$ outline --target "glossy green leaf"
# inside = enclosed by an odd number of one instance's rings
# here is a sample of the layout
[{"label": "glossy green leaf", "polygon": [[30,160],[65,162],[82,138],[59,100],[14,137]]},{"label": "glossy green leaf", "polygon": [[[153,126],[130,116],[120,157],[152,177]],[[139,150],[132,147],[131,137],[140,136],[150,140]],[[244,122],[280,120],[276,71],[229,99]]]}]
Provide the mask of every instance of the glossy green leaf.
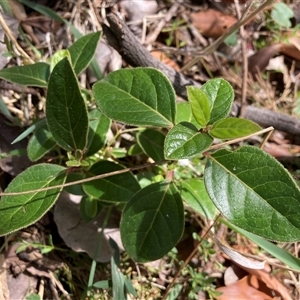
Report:
[{"label": "glossy green leaf", "polygon": [[186,122],[181,122],[173,127],[166,136],[164,150],[166,160],[167,159],[175,160],[179,159],[190,158],[200,154],[211,146],[213,139],[209,134],[199,132],[195,126],[190,123]]},{"label": "glossy green leaf", "polygon": [[183,199],[192,209],[201,214],[210,220],[214,220],[216,216],[217,212],[216,208],[214,204],[207,194],[203,180],[199,179],[192,178],[179,182],[177,186]]},{"label": "glossy green leaf", "polygon": [[43,125],[36,130],[30,139],[28,143],[27,150],[28,156],[31,161],[36,161],[42,157],[51,150],[55,147],[56,143],[51,133],[50,132],[46,123],[43,124]]},{"label": "glossy green leaf", "polygon": [[272,240],[290,242],[300,240],[300,192],[298,187],[289,174],[278,161],[258,148],[249,146],[244,146],[233,152],[224,149],[216,152],[210,156],[204,173],[205,183],[209,195],[222,214],[233,224],[253,233]]},{"label": "glossy green leaf", "polygon": [[177,124],[183,122],[189,122],[193,124],[194,126],[199,127],[200,127],[193,115],[191,109],[191,105],[187,102],[178,102],[177,105],[176,113],[175,124]]},{"label": "glossy green leaf", "polygon": [[66,150],[70,151],[78,149],[82,151],[85,147],[87,142],[88,126],[88,116],[86,106],[79,87],[76,76],[69,62],[68,58],[64,58],[56,65],[50,76],[46,104],[46,117],[49,129],[57,143]]},{"label": "glossy green leaf", "polygon": [[188,86],[187,89],[187,93],[189,102],[191,106],[191,108],[193,115],[196,120],[202,127],[206,127],[210,119],[210,110],[211,112],[210,102],[208,99],[207,95],[199,88],[198,87]]},{"label": "glossy green leaf", "polygon": [[240,228],[223,219],[220,221],[230,228],[246,237],[255,243],[266,251],[273,256],[291,268],[292,268],[300,272],[300,259],[292,255],[288,252],[275,244],[264,239],[258,236]]},{"label": "glossy green leaf", "polygon": [[210,131],[209,132],[213,137],[223,139],[230,139],[242,137],[246,136],[259,131],[261,130],[261,127],[255,123],[251,121],[246,119],[234,118],[227,118],[225,119],[221,119],[214,123]]},{"label": "glossy green leaf", "polygon": [[162,132],[152,129],[147,129],[137,134],[137,141],[140,146],[143,150],[145,154],[146,154],[150,157],[155,161],[165,160],[164,159],[164,144],[165,136]]},{"label": "glossy green leaf", "polygon": [[140,126],[169,127],[173,126],[175,119],[176,108],[175,101],[175,92],[170,82],[162,72],[152,68],[137,68],[135,69],[124,69],[113,72],[93,86],[93,90],[97,104],[103,113],[112,119],[128,124]]},{"label": "glossy green leaf", "polygon": [[129,255],[134,261],[141,262],[153,261],[160,258],[169,252],[177,243],[182,236],[184,225],[184,210],[182,200],[174,184],[165,182],[158,182],[150,185],[139,191],[133,197],[126,205],[123,211],[120,227],[122,241],[125,249]]},{"label": "glossy green leaf", "polygon": [[42,62],[39,63],[31,64],[32,65],[18,66],[4,69],[0,70],[0,78],[5,80],[11,82],[21,85],[26,86],[47,87],[50,72],[50,68],[49,64]]},{"label": "glossy green leaf", "polygon": [[[54,204],[62,188],[58,188],[47,191],[35,192],[28,194],[9,196],[3,196],[0,202],[0,235],[4,235],[28,226],[34,223],[42,217]],[[57,165],[45,164],[39,164],[30,167],[20,174],[10,183],[5,192],[9,193],[16,192],[21,192],[59,185],[64,183],[66,173],[65,168]]]},{"label": "glossy green leaf", "polygon": [[[101,179],[91,181],[83,184],[83,188],[86,193],[94,198],[108,202],[116,203],[117,202],[126,202],[130,200],[133,195],[140,189],[140,185],[131,172],[124,173],[108,177]],[[90,168],[88,173],[89,177],[93,176],[107,173],[124,169],[122,166],[117,164],[110,161],[99,161]]]},{"label": "glossy green leaf", "polygon": [[210,119],[209,124],[212,124],[217,121],[224,118],[229,114],[234,98],[234,91],[231,85],[225,80],[220,78],[210,80],[203,85],[201,89],[207,96],[210,103],[211,111]]},{"label": "glossy green leaf", "polygon": [[101,149],[102,149],[106,142],[107,138],[107,134],[111,124],[111,120],[103,114],[100,110],[96,109],[95,109],[89,112],[89,129],[88,136],[87,149],[86,156],[90,156],[94,154]]},{"label": "glossy green leaf", "polygon": [[83,70],[87,68],[91,62],[96,50],[96,48],[100,38],[100,32],[94,32],[96,33],[91,33],[84,36],[80,38],[67,49],[69,50],[71,57],[72,65],[76,74],[80,74]]}]

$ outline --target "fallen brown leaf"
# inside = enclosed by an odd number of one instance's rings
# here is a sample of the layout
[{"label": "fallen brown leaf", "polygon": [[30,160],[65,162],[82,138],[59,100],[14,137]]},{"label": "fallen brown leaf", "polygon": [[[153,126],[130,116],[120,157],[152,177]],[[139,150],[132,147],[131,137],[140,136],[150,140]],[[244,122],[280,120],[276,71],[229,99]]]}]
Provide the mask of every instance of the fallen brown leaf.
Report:
[{"label": "fallen brown leaf", "polygon": [[256,300],[272,300],[273,298],[269,295],[261,291],[260,290],[264,284],[263,282],[259,281],[257,277],[253,275],[248,275],[239,280],[233,284],[215,289],[219,292],[222,292],[222,295],[217,298],[219,300],[249,300],[247,299]]},{"label": "fallen brown leaf", "polygon": [[194,13],[190,15],[193,25],[198,29],[203,36],[208,37],[217,38],[224,34],[227,30],[230,27],[237,22],[236,18],[229,15],[223,14],[222,12],[212,9],[207,9],[207,10]]},{"label": "fallen brown leaf", "polygon": [[171,67],[175,70],[179,72],[180,70],[180,68],[176,62],[168,57],[164,52],[157,50],[151,52],[151,55],[156,58],[163,63]]}]

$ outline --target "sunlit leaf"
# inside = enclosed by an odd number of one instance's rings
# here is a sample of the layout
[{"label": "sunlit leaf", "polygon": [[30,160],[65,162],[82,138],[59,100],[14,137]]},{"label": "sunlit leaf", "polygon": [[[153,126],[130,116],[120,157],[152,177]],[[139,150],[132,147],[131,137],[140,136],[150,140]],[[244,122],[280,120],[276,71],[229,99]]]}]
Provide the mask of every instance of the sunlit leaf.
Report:
[{"label": "sunlit leaf", "polygon": [[[3,196],[0,202],[0,235],[4,235],[28,226],[32,224],[42,217],[54,204],[62,188],[58,188],[46,191],[38,191],[27,194],[24,194],[12,196]],[[16,177],[9,185],[5,191],[6,193],[21,192],[32,190],[36,190],[57,185],[64,183],[66,175],[65,168],[57,165],[45,164],[41,164],[30,167]]]},{"label": "sunlit leaf", "polygon": [[182,200],[175,186],[172,183],[162,182],[152,184],[137,192],[125,206],[120,226],[122,241],[126,251],[132,259],[138,262],[142,262],[153,261],[160,258],[169,252],[177,243],[182,235],[184,226],[184,212]]},{"label": "sunlit leaf", "polygon": [[271,240],[291,242],[300,239],[300,192],[298,187],[289,174],[278,161],[268,154],[258,148],[249,146],[244,146],[233,152],[224,149],[216,152],[210,156],[204,174],[206,188],[210,197],[223,215],[232,223],[246,230]]},{"label": "sunlit leaf", "polygon": [[113,72],[93,86],[93,90],[97,104],[102,112],[111,119],[133,125],[142,126],[167,127],[172,127],[174,123],[176,110],[175,99],[175,92],[170,82],[164,74],[156,69],[150,68],[137,68],[133,69],[124,69]]},{"label": "sunlit leaf", "polygon": [[166,160],[167,159],[177,160],[178,159],[191,158],[195,156],[200,154],[211,146],[213,139],[209,134],[199,132],[196,127],[192,124],[187,122],[181,122],[173,127],[166,136],[164,150]]}]

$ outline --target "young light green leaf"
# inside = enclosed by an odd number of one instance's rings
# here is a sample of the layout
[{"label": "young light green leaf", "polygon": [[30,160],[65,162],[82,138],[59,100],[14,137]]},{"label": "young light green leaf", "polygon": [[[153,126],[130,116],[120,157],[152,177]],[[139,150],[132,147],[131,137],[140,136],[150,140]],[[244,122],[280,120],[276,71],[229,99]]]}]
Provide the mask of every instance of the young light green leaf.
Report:
[{"label": "young light green leaf", "polygon": [[143,150],[145,154],[146,154],[150,157],[155,161],[165,160],[164,159],[164,144],[165,136],[162,132],[152,129],[146,129],[138,133],[137,137],[137,141],[139,145]]},{"label": "young light green leaf", "polygon": [[291,20],[294,16],[294,13],[292,9],[286,4],[282,2],[280,3],[275,3],[271,12],[271,18],[279,25],[286,28],[290,28],[292,25]]},{"label": "young light green leaf", "polygon": [[182,235],[184,226],[184,210],[182,200],[174,184],[165,182],[159,182],[148,186],[136,193],[126,205],[123,211],[120,227],[122,241],[125,249],[131,258],[137,262],[142,262],[153,261],[160,258],[169,252],[177,243]]},{"label": "young light green leaf", "polygon": [[193,124],[194,126],[199,127],[199,125],[197,121],[195,119],[192,113],[191,109],[191,105],[187,102],[178,102],[177,105],[176,113],[175,124],[177,124],[183,122],[189,122]]},{"label": "young light green leaf", "polygon": [[100,110],[96,109],[93,109],[93,110],[89,112],[89,128],[87,145],[87,149],[86,156],[90,156],[94,154],[101,149],[102,149],[106,142],[108,130],[109,130],[111,124],[111,120],[103,114]]},{"label": "young light green leaf", "polygon": [[190,178],[192,179],[187,179],[178,183],[177,186],[183,199],[192,209],[201,214],[205,217],[210,220],[214,220],[216,216],[217,212],[216,208],[214,204],[207,194],[203,180],[194,178]]},{"label": "young light green leaf", "polygon": [[52,149],[55,147],[56,143],[51,133],[50,132],[46,123],[44,123],[44,125],[38,128],[34,133],[30,139],[28,143],[27,150],[28,156],[31,161],[36,161],[42,157]]},{"label": "young light green leaf", "polygon": [[54,54],[51,58],[50,65],[50,72],[52,72],[57,63],[62,60],[62,59],[66,57],[70,58],[70,54],[68,50],[66,49],[61,49],[63,50],[59,50],[56,52]]},{"label": "young light green leaf", "polygon": [[76,76],[67,57],[58,62],[50,76],[46,104],[46,118],[49,129],[56,142],[64,149],[70,151],[78,149],[82,151],[85,147],[87,142],[88,126],[88,117],[86,105],[80,91]]},{"label": "young light green leaf", "polygon": [[[9,196],[3,196],[0,202],[0,235],[4,235],[28,226],[32,224],[42,217],[54,204],[61,190],[61,188],[51,190],[38,192],[38,191],[28,194]],[[21,192],[59,185],[64,183],[66,175],[65,168],[57,165],[45,164],[41,164],[30,167],[16,177],[9,185],[5,191],[6,193]]]},{"label": "young light green leaf", "polygon": [[4,69],[0,70],[0,78],[20,85],[26,86],[47,87],[48,83],[48,80],[50,72],[50,68],[49,64],[42,62],[39,63],[31,64],[32,65],[18,66]]},{"label": "young light green leaf", "polygon": [[100,38],[100,32],[94,32],[96,33],[91,33],[84,36],[80,38],[68,48],[69,52],[70,52],[72,65],[77,76],[78,75],[82,72],[82,71],[88,67],[91,62],[96,50],[96,48]]},{"label": "young light green leaf", "polygon": [[179,159],[190,158],[200,154],[211,146],[213,139],[209,134],[199,132],[196,127],[192,124],[187,122],[181,122],[173,127],[166,136],[164,148],[164,154],[166,159],[177,160]]},{"label": "young light green leaf", "polygon": [[229,114],[234,98],[234,92],[232,87],[225,79],[220,78],[210,80],[204,84],[200,89],[206,94],[208,99],[210,103],[211,110],[210,119],[208,124],[212,124],[217,121],[224,118]]},{"label": "young light green leaf", "polygon": [[216,152],[210,156],[204,174],[206,188],[210,197],[223,215],[232,223],[246,230],[271,240],[280,241],[292,242],[300,239],[300,192],[298,187],[289,174],[278,161],[258,148],[249,146],[244,146],[233,152],[224,149]]},{"label": "young light green leaf", "polygon": [[110,118],[128,124],[139,126],[170,127],[174,125],[176,111],[175,98],[175,93],[171,84],[164,74],[156,69],[150,68],[137,68],[135,69],[124,69],[113,72],[93,86],[93,90],[97,104],[102,112]]},{"label": "young light green leaf", "polygon": [[[83,184],[83,188],[86,193],[87,194],[97,199],[112,203],[122,202],[126,202],[130,200],[133,195],[140,189],[140,185],[132,173],[128,172],[120,174],[101,179],[96,180],[89,182]],[[93,176],[107,173],[125,169],[121,165],[114,163],[110,161],[99,161],[92,166],[89,170],[89,176]]]},{"label": "young light green leaf", "polygon": [[235,138],[244,137],[253,133],[257,132],[261,130],[261,127],[255,123],[249,120],[239,118],[235,118],[231,117],[233,118],[228,118],[219,120],[214,123],[210,131],[209,132],[213,137],[223,139],[231,139]]},{"label": "young light green leaf", "polygon": [[190,103],[192,112],[194,117],[201,127],[206,127],[206,126],[210,119],[210,110],[211,112],[210,102],[208,99],[207,95],[199,88],[191,86],[187,86],[187,91],[188,99]]}]

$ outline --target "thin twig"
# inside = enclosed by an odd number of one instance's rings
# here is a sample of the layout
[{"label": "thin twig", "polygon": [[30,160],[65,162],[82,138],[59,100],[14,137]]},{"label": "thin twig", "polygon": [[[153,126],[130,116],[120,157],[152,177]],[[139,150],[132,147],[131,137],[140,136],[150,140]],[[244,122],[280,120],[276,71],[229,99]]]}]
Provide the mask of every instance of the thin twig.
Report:
[{"label": "thin twig", "polygon": [[33,64],[34,62],[29,56],[22,48],[18,43],[11,31],[9,27],[7,25],[2,15],[2,13],[0,13],[0,24],[5,32],[12,42],[15,47],[19,53],[31,63]]},{"label": "thin twig", "polygon": [[[146,164],[139,166],[124,169],[103,174],[102,174],[87,178],[71,182],[44,188],[19,192],[4,193],[0,193],[0,196],[13,196],[33,193],[47,191],[55,189],[62,188],[78,184],[89,182],[100,179],[105,178],[112,176],[121,174],[146,168],[153,166],[159,165],[168,162],[168,160],[163,160],[157,162]],[[216,145],[210,147],[206,152],[215,149],[219,148],[225,145],[228,145],[236,143],[247,139],[253,136],[259,135],[270,131],[275,129],[273,127],[269,127],[267,128],[262,130],[244,137],[235,139]]]},{"label": "thin twig", "polygon": [[153,31],[147,36],[145,44],[151,44],[156,41],[157,37],[166,24],[166,23],[170,21],[172,17],[176,14],[180,6],[180,3],[176,2],[175,2],[168,11],[163,19],[159,21],[159,22]]}]

